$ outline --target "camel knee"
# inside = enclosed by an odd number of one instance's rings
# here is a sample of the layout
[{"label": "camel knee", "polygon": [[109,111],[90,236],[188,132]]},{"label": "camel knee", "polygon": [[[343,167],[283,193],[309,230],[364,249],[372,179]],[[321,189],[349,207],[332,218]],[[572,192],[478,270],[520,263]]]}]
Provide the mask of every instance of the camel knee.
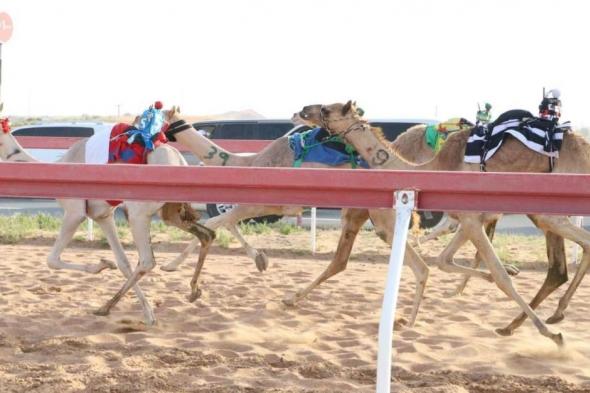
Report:
[{"label": "camel knee", "polygon": [[383,241],[387,243],[388,242],[388,238],[387,233],[385,230],[377,230],[376,233],[377,236]]},{"label": "camel knee", "polygon": [[335,264],[328,267],[325,272],[324,274],[324,278],[322,281],[326,280],[333,276],[342,272],[346,269],[347,263],[345,262],[343,263]]}]

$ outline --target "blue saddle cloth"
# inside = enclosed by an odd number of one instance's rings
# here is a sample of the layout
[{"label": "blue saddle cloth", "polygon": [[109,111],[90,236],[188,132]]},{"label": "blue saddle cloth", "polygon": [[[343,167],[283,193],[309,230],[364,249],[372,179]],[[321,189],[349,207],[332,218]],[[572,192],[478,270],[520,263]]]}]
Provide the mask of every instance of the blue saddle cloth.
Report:
[{"label": "blue saddle cloth", "polygon": [[368,168],[366,164],[352,147],[343,142],[341,138],[330,135],[324,128],[315,128],[311,130],[289,136],[289,146],[293,150],[295,159],[294,166],[299,167],[304,162],[312,162],[319,163],[331,166],[337,166],[350,163],[352,167],[360,166]]}]

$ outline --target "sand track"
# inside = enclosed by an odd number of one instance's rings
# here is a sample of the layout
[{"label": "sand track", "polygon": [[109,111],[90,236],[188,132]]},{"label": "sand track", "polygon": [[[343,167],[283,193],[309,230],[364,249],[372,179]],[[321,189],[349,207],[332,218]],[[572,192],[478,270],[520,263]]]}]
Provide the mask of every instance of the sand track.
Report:
[{"label": "sand track", "polygon": [[[377,327],[386,264],[353,262],[345,273],[334,278],[293,309],[279,302],[286,291],[292,291],[311,280],[328,262],[284,251],[265,274],[257,273],[253,263],[244,257],[214,249],[202,276],[203,297],[193,304],[186,302],[193,262],[177,272],[166,273],[157,269],[141,283],[160,321],[157,327],[145,328],[137,301],[129,294],[109,317],[97,317],[91,313],[123,283],[118,271],[107,271],[95,276],[69,271],[51,271],[45,266],[46,245],[0,245],[0,392],[334,392],[374,390]],[[551,328],[564,333],[568,346],[560,352],[527,323],[512,337],[498,337],[494,332],[519,312],[492,284],[478,282],[467,291],[468,296],[445,298],[457,279],[434,269],[416,328],[396,330],[394,384],[399,392],[590,392],[590,324],[589,287],[584,282],[568,310],[565,321]],[[524,271],[514,282],[528,300],[544,279],[544,272]],[[87,264],[111,255],[109,250],[71,249],[63,259]],[[404,270],[398,319],[409,314],[413,284],[410,270]],[[562,289],[539,310],[543,317],[550,316]],[[176,254],[158,251],[158,264],[169,262]],[[133,252],[128,252],[132,261],[136,258]]]}]

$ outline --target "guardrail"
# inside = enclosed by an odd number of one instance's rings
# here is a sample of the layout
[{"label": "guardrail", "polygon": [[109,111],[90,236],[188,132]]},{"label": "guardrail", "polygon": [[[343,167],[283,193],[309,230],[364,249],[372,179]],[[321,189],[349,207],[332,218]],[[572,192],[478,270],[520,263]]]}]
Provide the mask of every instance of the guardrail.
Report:
[{"label": "guardrail", "polygon": [[397,217],[379,328],[379,344],[377,370],[377,392],[390,391],[391,355],[394,316],[409,221],[412,209],[431,210],[590,215],[590,175],[506,173],[412,172],[404,171],[271,168],[195,167],[19,163],[1,163],[0,168],[0,196],[144,200],[190,202],[230,202],[251,204],[375,208],[392,208],[395,203]]}]

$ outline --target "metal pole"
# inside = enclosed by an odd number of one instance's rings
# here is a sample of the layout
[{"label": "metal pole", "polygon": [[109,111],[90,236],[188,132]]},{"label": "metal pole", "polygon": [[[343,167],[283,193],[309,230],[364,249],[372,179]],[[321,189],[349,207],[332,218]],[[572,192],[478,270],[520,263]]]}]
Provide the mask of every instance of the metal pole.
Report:
[{"label": "metal pole", "polygon": [[387,278],[382,307],[381,316],[379,327],[378,348],[377,373],[377,380],[376,389],[377,393],[389,393],[391,388],[391,373],[392,357],[393,331],[395,314],[401,275],[411,215],[415,205],[415,191],[403,190],[395,192],[395,198],[396,220],[395,225]]},{"label": "metal pole", "polygon": [[0,42],[0,103],[2,103],[1,96],[1,91],[2,73],[2,42]]},{"label": "metal pole", "polygon": [[93,220],[89,218],[88,217],[87,234],[87,239],[88,241],[92,241],[94,240],[93,225]]},{"label": "metal pole", "polygon": [[317,208],[312,206],[311,211],[311,242],[312,254],[315,254],[316,250],[316,235],[317,215]]}]

